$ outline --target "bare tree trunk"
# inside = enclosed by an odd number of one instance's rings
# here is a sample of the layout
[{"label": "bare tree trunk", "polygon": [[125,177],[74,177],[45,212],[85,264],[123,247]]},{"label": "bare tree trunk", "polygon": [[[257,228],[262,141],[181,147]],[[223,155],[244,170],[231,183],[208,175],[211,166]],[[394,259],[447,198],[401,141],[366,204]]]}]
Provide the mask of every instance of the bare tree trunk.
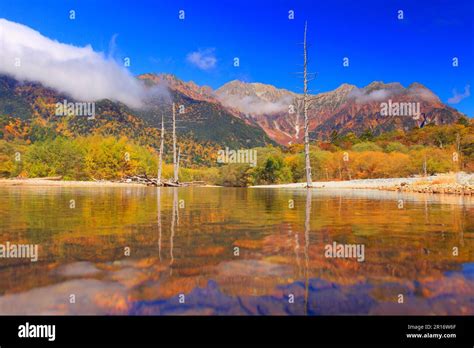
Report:
[{"label": "bare tree trunk", "polygon": [[162,113],[162,118],[161,137],[160,148],[159,152],[159,156],[158,171],[157,184],[158,186],[161,185],[162,179],[162,166],[163,160],[164,140],[164,131],[165,133],[164,126],[164,117]]},{"label": "bare tree trunk", "polygon": [[180,147],[178,147],[177,163],[176,166],[177,170],[176,168],[176,181],[177,183],[179,178],[179,174],[180,158]]},{"label": "bare tree trunk", "polygon": [[307,24],[305,21],[304,40],[304,97],[303,101],[304,117],[304,128],[305,134],[304,132],[305,154],[305,168],[306,174],[307,188],[312,187],[312,182],[311,169],[309,147],[309,125],[307,111],[308,111],[307,74],[307,42],[306,38],[307,32]]},{"label": "bare tree trunk", "polygon": [[423,174],[425,178],[427,175],[427,162],[426,155],[424,156],[423,165]]},{"label": "bare tree trunk", "polygon": [[176,184],[178,181],[178,170],[177,161],[176,142],[176,124],[175,107],[175,103],[172,104],[173,125],[173,163],[174,173],[173,180]]},{"label": "bare tree trunk", "polygon": [[461,171],[463,170],[463,164],[461,154],[462,156],[461,149],[461,138],[459,133],[456,133],[456,150],[458,166],[458,170]]}]

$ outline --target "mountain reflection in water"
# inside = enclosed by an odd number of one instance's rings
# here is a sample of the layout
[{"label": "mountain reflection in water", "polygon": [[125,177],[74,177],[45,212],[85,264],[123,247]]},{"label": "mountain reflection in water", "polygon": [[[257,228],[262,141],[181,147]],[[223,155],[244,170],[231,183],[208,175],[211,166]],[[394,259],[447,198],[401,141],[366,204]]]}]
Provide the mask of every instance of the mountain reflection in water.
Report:
[{"label": "mountain reflection in water", "polygon": [[[148,315],[203,314],[257,315],[418,314],[474,315],[474,200],[470,197],[421,195],[374,191],[340,190],[201,188],[118,188],[0,187],[0,243],[40,244],[39,262],[33,263],[24,259],[0,259],[0,314],[143,314]],[[325,258],[324,246],[333,242],[365,245],[365,260]],[[70,199],[75,199],[75,209],[68,208]],[[453,256],[453,247],[459,248],[459,255]],[[75,295],[75,304],[69,301],[71,293]],[[404,296],[404,303],[398,303],[400,293]],[[184,295],[185,303],[179,303],[179,295]],[[399,199],[403,199],[403,209],[399,208]],[[130,248],[130,256],[125,255],[125,248]],[[290,295],[294,296],[294,304],[289,301]],[[239,256],[234,254],[238,246]]]}]

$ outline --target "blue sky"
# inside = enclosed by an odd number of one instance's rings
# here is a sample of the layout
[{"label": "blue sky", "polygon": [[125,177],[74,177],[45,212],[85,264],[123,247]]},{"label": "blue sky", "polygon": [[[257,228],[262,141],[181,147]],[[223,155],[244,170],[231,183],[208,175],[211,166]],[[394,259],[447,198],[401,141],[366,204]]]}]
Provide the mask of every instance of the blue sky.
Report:
[{"label": "blue sky", "polygon": [[[331,90],[345,82],[362,87],[373,81],[399,82],[406,86],[417,81],[432,89],[446,104],[455,94],[452,90],[457,89],[458,103],[448,104],[474,117],[474,98],[466,93],[466,87],[471,86],[474,73],[474,1],[438,0],[389,0],[377,1],[325,0],[196,0],[192,1],[134,0],[0,0],[0,17],[26,25],[55,40],[79,46],[91,45],[95,51],[101,51],[118,59],[130,57],[132,74],[171,72],[186,81],[190,80],[216,88],[233,79],[271,84],[301,93],[301,81],[295,72],[301,70],[304,20],[308,20],[308,33],[310,62],[309,69],[318,74],[310,86],[313,93]],[[452,57],[459,57],[459,67],[452,67]],[[69,20],[70,9],[76,10],[76,20]],[[295,20],[288,19],[288,10],[295,10]],[[233,57],[240,58],[240,67],[233,67]],[[349,67],[342,67],[343,57],[349,57]],[[185,10],[185,20],[178,19],[179,10]],[[397,19],[397,10],[403,10],[404,19]]]}]

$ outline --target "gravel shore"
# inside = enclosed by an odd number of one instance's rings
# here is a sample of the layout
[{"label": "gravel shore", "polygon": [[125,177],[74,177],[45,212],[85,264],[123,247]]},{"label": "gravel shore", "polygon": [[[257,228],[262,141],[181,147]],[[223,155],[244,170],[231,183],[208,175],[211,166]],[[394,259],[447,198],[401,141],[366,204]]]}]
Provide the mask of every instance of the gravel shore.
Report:
[{"label": "gravel shore", "polygon": [[[472,195],[474,194],[474,174],[458,173],[454,174],[443,174],[424,177],[398,178],[364,179],[357,180],[337,181],[313,182],[313,188],[340,189],[375,189],[406,192],[433,193]],[[304,188],[307,183],[293,183],[291,184],[269,185],[264,185],[250,186],[253,188]]]}]

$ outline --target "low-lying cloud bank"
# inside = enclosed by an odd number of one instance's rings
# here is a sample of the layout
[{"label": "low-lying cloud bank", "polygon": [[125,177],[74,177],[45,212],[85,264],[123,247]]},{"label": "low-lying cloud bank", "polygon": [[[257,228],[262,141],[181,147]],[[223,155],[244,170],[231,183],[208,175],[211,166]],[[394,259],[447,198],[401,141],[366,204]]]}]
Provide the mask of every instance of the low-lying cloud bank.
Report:
[{"label": "low-lying cloud bank", "polygon": [[356,102],[361,103],[369,103],[375,101],[380,101],[385,100],[390,96],[394,93],[393,92],[388,90],[383,89],[366,92],[365,89],[355,88],[348,95],[349,98],[353,98],[356,99]]},{"label": "low-lying cloud bank", "polygon": [[220,102],[226,106],[234,108],[246,114],[253,114],[257,115],[266,114],[270,114],[287,111],[293,99],[290,97],[284,97],[275,102],[263,100],[255,96],[250,96],[228,95],[217,95]]},{"label": "low-lying cloud bank", "polygon": [[403,88],[401,85],[394,88],[382,88],[374,90],[368,90],[367,87],[363,88],[355,88],[349,92],[348,97],[349,98],[355,99],[356,102],[362,104],[374,102],[387,101],[388,99],[404,93],[408,93],[413,98],[428,101],[436,101],[439,99],[431,91],[425,88],[414,84],[407,88]]},{"label": "low-lying cloud bank", "polygon": [[68,95],[75,99],[82,101],[91,101],[103,99],[108,99],[124,103],[131,107],[141,107],[143,98],[146,94],[144,86],[122,66],[112,59],[107,58],[103,53],[95,52],[90,45],[82,47],[64,44],[46,37],[40,33],[26,26],[0,18],[0,74],[7,74],[18,80],[39,82],[43,85]]}]

